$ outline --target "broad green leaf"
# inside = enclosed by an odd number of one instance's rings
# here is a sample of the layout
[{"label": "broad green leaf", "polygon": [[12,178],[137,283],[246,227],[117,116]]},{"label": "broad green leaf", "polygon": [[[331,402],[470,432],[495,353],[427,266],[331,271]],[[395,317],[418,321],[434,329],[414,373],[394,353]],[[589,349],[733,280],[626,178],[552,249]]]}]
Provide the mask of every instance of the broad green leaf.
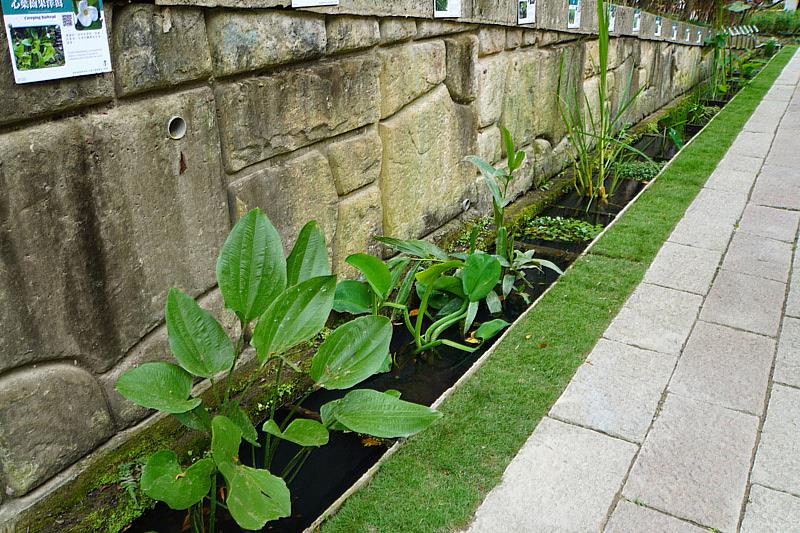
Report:
[{"label": "broad green leaf", "polygon": [[473,323],[477,315],[477,312],[479,308],[479,301],[471,302],[470,303],[467,309],[467,315],[465,318],[463,329],[463,333],[466,335]]},{"label": "broad green leaf", "polygon": [[419,262],[415,262],[408,270],[395,296],[395,303],[406,306],[413,287],[416,274],[420,267]]},{"label": "broad green leaf", "polygon": [[316,221],[310,221],[302,228],[291,252],[287,258],[287,285],[292,286],[311,278],[321,276],[331,275],[328,253],[325,236]]},{"label": "broad green leaf", "polygon": [[338,422],[352,431],[382,438],[391,438],[406,437],[422,431],[443,415],[438,412],[426,406],[403,401],[390,394],[383,393],[372,390],[355,390],[348,393],[335,408],[333,415]]},{"label": "broad green leaf", "polygon": [[225,463],[218,465],[228,485],[228,493],[225,503],[231,515],[240,527],[247,530],[260,530],[270,521],[289,516],[291,512],[290,493],[284,481],[266,470],[261,470],[231,463]]},{"label": "broad green leaf", "polygon": [[344,399],[337,399],[322,405],[320,409],[320,415],[323,425],[330,430],[343,431],[350,431],[344,426],[336,421],[336,413],[343,400]]},{"label": "broad green leaf", "polygon": [[209,378],[232,367],[234,359],[234,346],[222,327],[212,315],[200,307],[195,300],[176,288],[171,288],[168,293],[165,312],[170,348],[180,365],[189,372],[197,376]]},{"label": "broad green leaf", "polygon": [[425,285],[429,285],[433,283],[445,273],[445,272],[462,267],[465,264],[459,260],[450,260],[440,263],[436,263],[424,270],[416,274],[417,281]]},{"label": "broad green leaf", "polygon": [[489,310],[491,314],[499,314],[502,310],[502,305],[498,295],[493,289],[486,296],[486,303]]},{"label": "broad green leaf", "polygon": [[468,258],[462,271],[462,279],[464,291],[472,303],[484,298],[499,282],[502,271],[501,265],[493,256],[483,253],[474,253]]},{"label": "broad green leaf", "polygon": [[241,320],[247,322],[261,315],[286,286],[286,263],[279,234],[264,214],[258,208],[249,212],[239,220],[225,241],[216,265],[216,273],[218,282],[226,307],[234,311]]},{"label": "broad green leaf", "polygon": [[172,414],[180,423],[189,428],[199,431],[211,432],[211,417],[210,415],[203,405],[198,405],[198,406],[189,412]]},{"label": "broad green leaf", "polygon": [[[506,158],[507,158],[511,164],[514,160],[516,152],[515,146],[510,132],[505,126],[501,125],[500,129],[502,141]],[[510,168],[509,170],[514,170]]]},{"label": "broad green leaf", "polygon": [[343,280],[337,284],[333,308],[337,312],[345,312],[356,315],[363,314],[371,312],[372,300],[372,291],[370,287],[367,283],[353,280]]},{"label": "broad green leaf", "polygon": [[503,277],[502,284],[502,288],[503,296],[507,298],[513,289],[516,282],[516,276],[512,274],[507,274]]},{"label": "broad green leaf", "polygon": [[228,417],[239,429],[244,440],[256,447],[260,447],[258,440],[258,433],[247,413],[243,410],[237,401],[232,401],[229,407]]},{"label": "broad green leaf", "polygon": [[117,380],[115,388],[121,395],[139,405],[149,408],[173,414],[184,413],[191,410],[200,405],[201,400],[197,398],[189,398],[193,383],[192,376],[184,369],[174,364],[161,362],[143,364],[126,372]]},{"label": "broad green leaf", "polygon": [[434,290],[444,291],[450,293],[463,299],[465,296],[462,281],[460,278],[453,276],[442,276],[434,282]]},{"label": "broad green leaf", "polygon": [[490,164],[477,156],[469,156],[465,159],[476,166],[481,173],[496,205],[503,205],[503,197],[496,179],[497,178],[503,175],[503,171],[494,167]]},{"label": "broad green leaf", "polygon": [[411,261],[410,257],[400,256],[396,256],[388,261],[387,264],[391,272],[391,288],[393,289],[397,287],[400,282],[402,276]]},{"label": "broad green leaf", "polygon": [[326,427],[322,424],[314,420],[306,419],[294,419],[282,433],[279,427],[275,421],[271,419],[264,423],[262,429],[266,432],[279,438],[296,444],[303,447],[318,447],[327,444],[329,439],[329,433]]},{"label": "broad green leaf", "polygon": [[236,423],[227,417],[219,415],[213,418],[212,423],[212,436],[211,451],[213,459],[218,466],[224,463],[238,462],[238,457],[242,436],[241,430]]},{"label": "broad green leaf", "polygon": [[140,482],[142,490],[147,496],[155,500],[163,501],[171,508],[177,510],[184,510],[201,501],[210,492],[215,466],[212,459],[203,459],[197,462],[184,471],[178,463],[177,455],[169,450],[162,450],[152,455],[142,470],[142,474]]},{"label": "broad green leaf", "polygon": [[392,275],[390,270],[380,259],[368,254],[359,253],[351,255],[346,258],[346,262],[356,268],[361,272],[380,300],[385,300],[392,288]]},{"label": "broad green leaf", "polygon": [[448,253],[430,242],[419,240],[402,240],[390,237],[375,237],[376,240],[383,243],[399,252],[415,257],[423,259],[436,259],[444,261],[449,259]]},{"label": "broad green leaf", "polygon": [[478,328],[474,335],[477,338],[483,341],[489,340],[494,337],[504,329],[508,327],[510,324],[504,320],[500,319],[495,319],[484,323]]},{"label": "broad green leaf", "polygon": [[390,389],[383,392],[386,394],[392,396],[396,398],[400,398],[401,396],[401,392],[397,390],[394,389]]},{"label": "broad green leaf", "polygon": [[311,338],[322,330],[332,309],[336,287],[336,276],[322,276],[309,279],[285,290],[270,306],[259,319],[252,338],[251,343],[256,349],[258,357],[262,365],[271,357],[284,353],[294,346]]},{"label": "broad green leaf", "polygon": [[310,376],[320,387],[330,390],[350,388],[380,371],[385,365],[392,336],[392,325],[388,318],[381,316],[366,316],[351,321],[339,327],[330,334],[320,346],[312,361]]}]

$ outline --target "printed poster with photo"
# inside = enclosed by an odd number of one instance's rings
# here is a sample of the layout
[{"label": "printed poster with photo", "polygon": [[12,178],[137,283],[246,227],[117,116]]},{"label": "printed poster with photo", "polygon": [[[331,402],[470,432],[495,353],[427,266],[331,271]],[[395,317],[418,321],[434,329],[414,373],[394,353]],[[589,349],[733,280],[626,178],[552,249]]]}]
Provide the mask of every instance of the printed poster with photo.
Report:
[{"label": "printed poster with photo", "polygon": [[581,0],[568,0],[568,21],[567,28],[573,29],[580,28],[581,24]]},{"label": "printed poster with photo", "polygon": [[339,6],[339,0],[292,0],[291,5],[292,8],[314,7],[335,6]]},{"label": "printed poster with photo", "polygon": [[434,0],[434,18],[457,18],[462,16],[461,4],[461,0]]},{"label": "printed poster with photo", "polygon": [[616,5],[609,5],[608,10],[608,32],[615,32],[616,20]]},{"label": "printed poster with photo", "polygon": [[536,4],[535,0],[518,0],[518,24],[533,24],[536,20]]},{"label": "printed poster with photo", "polygon": [[632,31],[635,33],[639,33],[641,26],[641,9],[637,9],[634,10],[632,26]]},{"label": "printed poster with photo", "polygon": [[655,18],[655,22],[654,35],[657,36],[661,36],[662,32],[662,17],[660,16],[656,16]]},{"label": "printed poster with photo", "polygon": [[15,82],[20,84],[111,72],[111,63],[105,19],[101,0],[1,0],[5,27]]}]

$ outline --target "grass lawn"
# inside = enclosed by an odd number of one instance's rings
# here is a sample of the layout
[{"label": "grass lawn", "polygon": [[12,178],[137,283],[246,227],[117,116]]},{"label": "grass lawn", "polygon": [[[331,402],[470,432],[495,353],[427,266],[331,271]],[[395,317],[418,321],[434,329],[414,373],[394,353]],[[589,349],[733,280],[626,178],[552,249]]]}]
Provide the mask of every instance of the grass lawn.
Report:
[{"label": "grass lawn", "polygon": [[517,322],[484,365],[441,406],[446,416],[426,431],[410,439],[382,467],[369,485],[350,498],[336,515],[323,524],[323,532],[411,532],[452,531],[466,526],[486,493],[500,481],[503,471],[548,411],[631,292],[641,280],[649,264],[796,48],[786,48],[686,147],[658,179],[594,247],[591,253],[579,259],[525,318]]}]

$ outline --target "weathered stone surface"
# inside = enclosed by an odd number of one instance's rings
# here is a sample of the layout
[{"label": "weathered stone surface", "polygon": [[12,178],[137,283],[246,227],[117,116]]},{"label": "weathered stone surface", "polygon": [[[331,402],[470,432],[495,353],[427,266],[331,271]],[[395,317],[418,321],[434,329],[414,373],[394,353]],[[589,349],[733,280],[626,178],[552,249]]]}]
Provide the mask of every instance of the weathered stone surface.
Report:
[{"label": "weathered stone surface", "polygon": [[612,340],[667,354],[678,354],[686,339],[695,320],[702,301],[700,296],[644,283],[642,283],[630,297],[605,333],[605,337]]},{"label": "weathered stone surface", "polygon": [[498,163],[503,156],[501,145],[501,137],[500,128],[493,126],[479,132],[477,139],[477,152],[478,156],[494,165]]},{"label": "weathered stone surface", "polygon": [[483,128],[499,121],[502,112],[503,98],[505,91],[509,63],[507,55],[503,54],[480,59],[477,65],[477,76],[478,90],[477,109],[479,126]]},{"label": "weathered stone surface", "polygon": [[601,339],[579,369],[562,395],[550,411],[550,416],[562,420],[635,442],[642,442],[655,414],[660,399],[675,366],[676,357],[645,350],[607,340]]},{"label": "weathered stone surface", "polygon": [[752,485],[750,495],[741,528],[741,533],[788,532],[796,528],[800,522],[800,498],[781,492],[757,485]]},{"label": "weathered stone surface", "polygon": [[274,224],[280,235],[286,252],[290,251],[297,236],[304,225],[311,220],[317,220],[325,234],[328,243],[333,243],[336,227],[338,198],[334,181],[327,159],[318,150],[312,150],[300,155],[293,155],[283,160],[275,161],[269,166],[231,183],[231,188],[237,202],[243,202],[248,209],[260,207]]},{"label": "weathered stone surface", "polygon": [[358,271],[344,261],[350,254],[367,252],[377,256],[380,251],[380,244],[373,238],[382,235],[382,218],[381,193],[378,187],[374,186],[358,192],[341,201],[338,210],[338,219],[334,249],[334,269],[340,276],[355,277]]},{"label": "weathered stone surface", "polygon": [[502,482],[492,490],[478,510],[468,533],[492,533],[504,531],[600,531],[637,448],[633,444],[545,417],[505,471]]},{"label": "weathered stone surface", "polygon": [[482,26],[478,31],[478,37],[480,45],[479,55],[484,56],[494,54],[505,50],[506,42],[506,29],[502,27],[488,26]]},{"label": "weathered stone surface", "polygon": [[369,128],[362,134],[339,141],[334,142],[328,146],[328,157],[337,192],[341,197],[357,189],[376,181],[380,173],[382,148],[380,139],[375,128]]},{"label": "weathered stone surface", "polygon": [[777,382],[783,383],[794,386],[800,387],[800,320],[786,316],[783,320],[782,328],[779,343],[773,379]]},{"label": "weathered stone surface", "polygon": [[475,153],[473,132],[475,127],[474,120],[468,108],[453,103],[446,88],[441,86],[380,125],[379,131],[383,144],[383,160],[381,172],[381,189],[383,197],[384,233],[399,238],[419,238],[456,216],[461,210],[461,201],[473,195],[473,169],[462,161],[464,154]]},{"label": "weathered stone surface", "polygon": [[239,11],[225,10],[208,12],[208,33],[215,76],[223,76],[295,62],[321,56],[327,47],[325,17],[308,13],[280,11]]},{"label": "weathered stone surface", "polygon": [[687,246],[666,241],[645,275],[644,282],[702,295],[707,294],[721,259],[722,252]]},{"label": "weathered stone surface", "polygon": [[478,94],[478,83],[476,71],[478,62],[478,38],[473,35],[466,35],[445,39],[446,49],[446,75],[445,84],[450,92],[452,99],[459,103],[466,104],[475,100]]},{"label": "weathered stone surface", "polygon": [[514,49],[519,47],[522,45],[523,37],[523,30],[520,28],[509,28],[506,33],[506,49]]},{"label": "weathered stone surface", "polygon": [[700,317],[704,320],[774,337],[777,333],[785,294],[785,284],[770,280],[762,279],[721,269],[703,306]]},{"label": "weathered stone surface", "polygon": [[384,18],[379,21],[380,26],[381,44],[388,44],[411,39],[417,35],[416,21],[412,19],[391,18],[387,19]]},{"label": "weathered stone surface", "polygon": [[706,213],[700,212],[686,214],[677,225],[670,236],[668,241],[695,247],[723,252],[726,248],[734,231],[734,221],[721,221],[714,218],[709,218]]},{"label": "weathered stone surface", "polygon": [[116,9],[113,40],[115,78],[118,95],[130,95],[153,89],[167,87],[191,80],[208,77],[211,73],[211,61],[203,12],[195,8],[162,8],[148,4],[133,4]]},{"label": "weathered stone surface", "polygon": [[330,54],[356,50],[370,47],[380,42],[380,31],[378,20],[373,18],[342,16],[328,18],[327,23],[327,52]]},{"label": "weathered stone surface", "polygon": [[[755,176],[759,171],[763,165],[764,159],[760,157],[747,156],[739,154],[730,150],[720,162],[716,170],[736,170],[750,173]],[[738,192],[742,192],[739,188]]]},{"label": "weathered stone surface", "polygon": [[732,192],[741,191],[749,191],[753,184],[756,176],[755,172],[722,168],[718,167],[711,175],[708,179],[705,185],[706,188]]},{"label": "weathered stone surface", "polygon": [[[472,14],[473,19],[481,22],[498,23],[509,25],[514,25],[517,21],[517,17],[516,2],[499,2],[496,0],[471,0]],[[461,4],[467,4],[465,1]]]},{"label": "weathered stone surface", "polygon": [[738,154],[745,156],[758,157],[765,157],[770,149],[774,135],[771,133],[761,133],[742,131],[731,146],[730,150]]},{"label": "weathered stone surface", "polygon": [[456,33],[470,30],[476,27],[473,25],[454,21],[434,20],[421,19],[417,21],[417,38],[420,39],[431,37]]},{"label": "weathered stone surface", "polygon": [[762,169],[752,193],[752,201],[758,205],[797,210],[800,209],[800,180],[797,175],[796,168],[766,164]]},{"label": "weathered stone surface", "polygon": [[758,427],[757,417],[669,394],[641,449],[623,490],[624,498],[633,501],[640,501],[649,507],[722,531],[735,531],[748,478],[749,465]]},{"label": "weathered stone surface", "polygon": [[768,338],[722,326],[698,321],[681,356],[669,386],[670,391],[680,395],[760,416],[763,407],[776,342]]},{"label": "weathered stone surface", "polygon": [[[0,92],[3,96],[3,104],[0,108],[0,125],[11,123],[77,108],[110,101],[114,95],[114,77],[112,73],[20,85],[15,84],[5,29],[0,34],[0,71]],[[104,20],[109,27],[112,11],[111,4],[107,3],[104,8]]]},{"label": "weathered stone surface", "polygon": [[747,195],[745,191],[731,192],[703,188],[698,194],[687,210],[686,215],[689,216],[699,215],[709,218],[712,213],[715,222],[728,222],[733,223],[737,221],[741,215],[747,202]]},{"label": "weathered stone surface", "polygon": [[72,365],[58,364],[16,371],[0,378],[0,465],[6,496],[21,496],[88,452],[113,434],[114,427],[99,385],[89,373]]},{"label": "weathered stone surface", "polygon": [[618,504],[607,525],[604,533],[626,533],[637,532],[660,533],[707,533],[707,531],[688,523],[646,507],[622,499]]},{"label": "weathered stone surface", "polygon": [[283,70],[267,76],[220,84],[216,91],[218,107],[227,111],[220,116],[220,127],[224,158],[227,170],[233,172],[278,154],[289,152],[320,140],[346,132],[376,121],[379,116],[378,80],[379,62],[368,56],[354,56],[291,70]]},{"label": "weathered stone surface", "polygon": [[447,72],[446,57],[446,48],[443,41],[429,41],[431,42],[407,44],[379,50],[378,54],[381,60],[380,87],[380,96],[381,118],[385,118],[397,112],[403,107],[440,84],[445,80]]},{"label": "weathered stone surface", "polygon": [[[119,107],[104,114],[50,123],[4,135],[0,140],[0,234],[5,235],[0,251],[0,320],[4,333],[0,338],[0,371],[31,362],[64,358],[77,360],[98,373],[107,370],[162,319],[166,291],[173,285],[195,295],[215,285],[215,258],[229,228],[227,198],[221,176],[216,118],[211,92],[205,88]],[[186,119],[187,135],[177,142],[166,137],[166,120],[174,114]]]},{"label": "weathered stone surface", "polygon": [[741,231],[737,231],[731,242],[722,265],[724,269],[740,273],[777,281],[783,283],[787,281],[792,260],[792,244],[785,242],[761,237]]},{"label": "weathered stone surface", "polygon": [[800,439],[796,438],[800,430],[800,390],[775,384],[772,389],[762,433],[751,476],[751,483],[764,485],[779,490],[796,494],[800,493]]}]

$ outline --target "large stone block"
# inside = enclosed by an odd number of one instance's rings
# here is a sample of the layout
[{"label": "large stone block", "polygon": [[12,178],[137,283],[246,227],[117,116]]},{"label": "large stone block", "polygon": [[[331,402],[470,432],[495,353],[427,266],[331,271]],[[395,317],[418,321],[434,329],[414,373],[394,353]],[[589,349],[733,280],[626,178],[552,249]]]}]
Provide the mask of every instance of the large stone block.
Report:
[{"label": "large stone block", "polygon": [[[108,369],[162,319],[166,291],[173,285],[196,295],[215,284],[215,258],[229,228],[227,200],[220,168],[216,118],[211,92],[200,89],[116,108],[105,114],[49,123],[1,136],[0,142],[0,261],[0,355],[0,371],[32,362],[62,358],[76,359],[98,373]],[[187,123],[186,137],[173,141],[166,136],[167,118],[179,114]]]},{"label": "large stone block", "polygon": [[221,116],[220,125],[223,153],[227,170],[233,172],[260,161],[360,127],[379,120],[379,89],[378,84],[379,62],[370,56],[353,56],[291,70],[283,70],[267,76],[221,84],[216,91],[218,106],[226,111]]},{"label": "large stone block", "polygon": [[380,252],[380,244],[373,238],[382,235],[382,214],[380,189],[374,186],[358,192],[341,201],[339,205],[338,220],[334,248],[334,271],[341,276],[356,277],[357,271],[344,261],[350,254],[367,252],[377,256]]},{"label": "large stone block", "polygon": [[381,174],[381,190],[383,195],[384,233],[399,238],[419,238],[457,216],[461,209],[461,202],[473,195],[474,170],[463,162],[463,157],[474,152],[474,120],[469,108],[453,103],[446,88],[440,87],[380,125],[379,130],[383,144],[383,160]]},{"label": "large stone block", "polygon": [[380,25],[381,44],[388,44],[408,40],[414,38],[417,33],[416,22],[412,19],[390,18],[380,19],[379,25]]},{"label": "large stone block", "polygon": [[478,123],[481,128],[492,125],[498,122],[501,116],[509,65],[508,55],[499,54],[489,57],[480,59],[477,64],[477,82],[478,88],[477,107]]},{"label": "large stone block", "polygon": [[444,81],[447,73],[446,58],[446,48],[443,41],[429,41],[431,42],[408,44],[380,50],[379,55],[382,64],[380,76],[381,100],[381,118],[387,117],[397,112],[404,106],[432,89]]},{"label": "large stone block", "polygon": [[380,31],[377,19],[361,17],[340,16],[327,19],[327,52],[331,54],[368,48],[378,43],[380,39]]},{"label": "large stone block", "polygon": [[370,128],[362,134],[342,140],[331,143],[328,148],[328,158],[338,194],[342,196],[376,181],[380,173],[382,145],[376,129]]},{"label": "large stone block", "polygon": [[208,31],[215,76],[223,76],[295,62],[321,56],[325,52],[327,42],[325,20],[323,16],[309,13],[278,11],[225,11],[211,11],[208,16]]},{"label": "large stone block", "polygon": [[211,59],[206,36],[206,30],[203,12],[196,8],[162,8],[148,4],[134,4],[116,9],[113,41],[115,78],[118,94],[123,96],[179,84],[186,81],[208,77],[211,73]]},{"label": "large stone block", "polygon": [[301,228],[310,220],[317,220],[325,234],[328,244],[332,244],[336,229],[338,197],[330,167],[326,158],[318,150],[312,150],[300,155],[294,155],[284,160],[272,162],[270,166],[238,180],[230,186],[238,202],[243,202],[248,209],[258,207],[264,211],[280,233],[286,252],[290,250]]},{"label": "large stone block", "polygon": [[[114,77],[112,73],[63,79],[59,80],[19,85],[15,84],[5,29],[0,34],[0,87],[0,93],[3,97],[3,104],[0,108],[0,125],[11,123],[77,108],[110,101],[114,95]],[[111,5],[107,3],[104,13],[107,26],[111,19]]]},{"label": "large stone block", "polygon": [[445,83],[454,101],[465,104],[473,101],[477,97],[478,87],[476,72],[477,68],[479,43],[476,36],[468,34],[461,36],[445,39],[446,49],[446,61],[447,67]]},{"label": "large stone block", "polygon": [[40,484],[93,449],[113,433],[114,427],[99,385],[89,373],[72,365],[58,364],[14,372],[0,379],[0,469],[4,483],[3,492],[9,496],[21,496]]},{"label": "large stone block", "polygon": [[480,56],[484,56],[494,54],[505,50],[506,44],[506,29],[502,27],[488,26],[483,26],[478,31],[478,37],[480,45]]}]

